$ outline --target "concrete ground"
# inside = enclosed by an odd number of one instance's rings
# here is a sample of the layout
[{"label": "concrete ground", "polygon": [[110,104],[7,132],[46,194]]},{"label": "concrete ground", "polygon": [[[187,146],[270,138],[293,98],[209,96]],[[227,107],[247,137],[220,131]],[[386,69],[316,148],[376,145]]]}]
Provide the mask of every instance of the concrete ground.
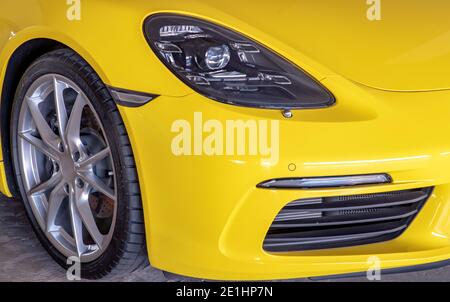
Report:
[{"label": "concrete ground", "polygon": [[[4,197],[0,197],[0,282],[11,281],[67,281],[65,271],[55,263],[42,247],[36,238],[28,222],[21,204],[18,202]],[[442,268],[426,271],[382,276],[382,281],[450,281],[450,266]],[[168,276],[168,278],[160,271],[151,267],[147,267],[119,279],[114,279],[111,281],[139,281],[143,282],[162,281],[201,281],[177,276]],[[352,281],[363,282],[368,280],[364,277],[355,278],[337,279],[332,281]],[[306,279],[292,280],[297,281],[306,282],[311,281]]]}]

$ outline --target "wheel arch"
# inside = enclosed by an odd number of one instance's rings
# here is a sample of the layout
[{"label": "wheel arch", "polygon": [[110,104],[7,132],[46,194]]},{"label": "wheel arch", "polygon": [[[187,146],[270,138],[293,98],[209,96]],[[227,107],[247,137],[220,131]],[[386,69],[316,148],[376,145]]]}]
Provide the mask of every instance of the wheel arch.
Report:
[{"label": "wheel arch", "polygon": [[91,64],[93,59],[90,60],[78,52],[76,47],[72,47],[66,42],[62,42],[53,38],[43,38],[31,38],[20,43],[12,50],[8,50],[11,54],[5,63],[3,82],[1,83],[0,108],[0,129],[1,149],[4,171],[0,171],[2,174],[3,182],[0,187],[0,191],[6,195],[11,196],[18,196],[17,185],[15,180],[11,153],[10,130],[10,123],[12,106],[18,85],[25,72],[34,61],[43,55],[54,50],[64,48],[70,49],[85,59],[97,73],[102,79],[103,72]]},{"label": "wheel arch", "polygon": [[11,152],[10,133],[10,123],[12,106],[18,85],[23,75],[29,66],[38,58],[48,52],[60,48],[68,47],[67,46],[55,40],[42,38],[37,38],[25,42],[15,49],[6,64],[6,70],[3,79],[1,94],[0,119],[1,143],[7,188],[3,190],[9,189],[10,195],[17,196],[16,182],[13,173],[13,169]]}]

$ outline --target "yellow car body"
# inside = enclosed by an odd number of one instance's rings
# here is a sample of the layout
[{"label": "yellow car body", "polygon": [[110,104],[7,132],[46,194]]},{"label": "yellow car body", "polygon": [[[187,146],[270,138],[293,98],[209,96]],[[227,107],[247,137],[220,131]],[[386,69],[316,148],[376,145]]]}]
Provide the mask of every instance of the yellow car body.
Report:
[{"label": "yellow car body", "polygon": [[[45,39],[63,44],[80,54],[109,86],[160,95],[155,100],[141,107],[118,106],[130,138],[137,166],[143,202],[149,260],[157,268],[179,274],[209,279],[254,280],[322,276],[366,271],[374,264],[368,260],[372,256],[379,257],[381,269],[399,268],[450,260],[450,115],[450,22],[448,18],[449,3],[442,1],[382,1],[382,20],[369,21],[367,16],[368,5],[362,0],[344,1],[241,1],[239,5],[208,0],[190,1],[90,0],[81,2],[81,20],[68,21],[66,1],[42,0],[1,0],[0,5],[0,83],[4,83],[8,65],[19,47],[35,39]],[[336,97],[336,105],[327,108],[294,110],[292,119],[285,119],[278,110],[265,110],[232,106],[214,101],[194,91],[171,73],[151,50],[142,32],[143,22],[148,16],[163,12],[197,17],[234,30],[264,45],[309,73]],[[394,240],[350,247],[283,253],[270,253],[263,250],[262,243],[273,220],[288,202],[303,198],[363,194],[420,188],[435,187],[431,197],[406,231]],[[175,156],[171,151],[173,121],[181,119],[193,122],[195,112],[202,112],[203,119],[228,120],[278,120],[280,133],[279,161],[275,163],[262,160],[257,156]],[[388,173],[393,183],[342,188],[298,190],[268,190],[255,187],[261,181],[277,178]],[[11,184],[7,179],[7,159],[2,153],[0,191],[11,197]]]}]

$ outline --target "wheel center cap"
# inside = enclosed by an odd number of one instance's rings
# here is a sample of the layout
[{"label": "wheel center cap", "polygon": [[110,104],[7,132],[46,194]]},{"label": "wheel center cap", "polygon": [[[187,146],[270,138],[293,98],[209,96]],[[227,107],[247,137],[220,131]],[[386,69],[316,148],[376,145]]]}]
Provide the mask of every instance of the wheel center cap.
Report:
[{"label": "wheel center cap", "polygon": [[77,173],[74,161],[71,157],[66,155],[62,157],[60,163],[61,173],[65,182],[68,183],[72,183],[76,179]]}]

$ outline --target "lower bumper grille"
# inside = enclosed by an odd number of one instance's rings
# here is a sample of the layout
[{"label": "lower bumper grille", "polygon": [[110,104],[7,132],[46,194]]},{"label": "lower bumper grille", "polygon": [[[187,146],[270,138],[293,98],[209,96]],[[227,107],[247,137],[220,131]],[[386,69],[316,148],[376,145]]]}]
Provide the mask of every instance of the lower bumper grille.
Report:
[{"label": "lower bumper grille", "polygon": [[264,250],[271,252],[280,252],[310,250],[352,246],[379,242],[393,239],[401,234],[407,228],[431,194],[432,188],[397,191],[382,193],[295,200],[290,203],[278,214],[269,230],[264,242]]}]

